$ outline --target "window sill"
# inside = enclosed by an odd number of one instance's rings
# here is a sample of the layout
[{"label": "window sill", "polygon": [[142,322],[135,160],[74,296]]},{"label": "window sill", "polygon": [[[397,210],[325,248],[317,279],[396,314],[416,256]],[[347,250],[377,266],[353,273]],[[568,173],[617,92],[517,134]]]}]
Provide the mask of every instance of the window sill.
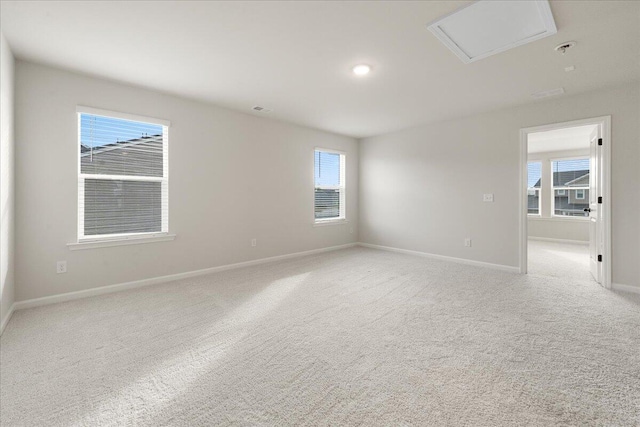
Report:
[{"label": "window sill", "polygon": [[558,221],[588,221],[590,217],[586,216],[557,216],[555,215],[550,218],[551,219]]},{"label": "window sill", "polygon": [[547,221],[566,222],[570,222],[574,221],[577,222],[581,222],[588,221],[590,217],[576,217],[564,216],[566,217],[560,216],[547,217],[535,216],[529,216],[528,218],[532,220],[539,221]]},{"label": "window sill", "polygon": [[176,238],[176,234],[164,234],[166,235],[144,236],[140,236],[103,240],[90,240],[74,243],[68,243],[67,246],[70,250],[80,250],[127,245],[144,244],[165,241],[171,241]]},{"label": "window sill", "polygon": [[349,221],[343,218],[344,219],[337,219],[323,220],[315,221],[313,226],[316,227],[326,226],[331,225],[336,225],[345,224]]}]

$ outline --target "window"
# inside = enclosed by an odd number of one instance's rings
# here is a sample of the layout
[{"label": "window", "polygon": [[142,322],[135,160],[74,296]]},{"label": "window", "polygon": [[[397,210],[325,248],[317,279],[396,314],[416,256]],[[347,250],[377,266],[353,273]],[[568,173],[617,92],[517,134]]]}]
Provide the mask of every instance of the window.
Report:
[{"label": "window", "polygon": [[316,149],[314,155],[314,176],[315,180],[314,203],[314,212],[315,222],[318,223],[345,219],[345,155],[339,152],[321,149]]},{"label": "window", "polygon": [[79,141],[78,212],[78,241],[125,239],[131,237],[151,237],[168,233],[168,122],[80,107],[78,111]]},{"label": "window", "polygon": [[533,215],[540,215],[540,199],[541,177],[541,162],[528,162],[527,167],[527,176],[528,182],[527,186],[528,208],[528,214]]},{"label": "window", "polygon": [[553,187],[554,191],[553,204],[553,215],[558,216],[584,217],[589,215],[584,210],[588,205],[589,180],[590,168],[589,158],[576,158],[572,159],[555,160],[551,162],[553,178]]}]

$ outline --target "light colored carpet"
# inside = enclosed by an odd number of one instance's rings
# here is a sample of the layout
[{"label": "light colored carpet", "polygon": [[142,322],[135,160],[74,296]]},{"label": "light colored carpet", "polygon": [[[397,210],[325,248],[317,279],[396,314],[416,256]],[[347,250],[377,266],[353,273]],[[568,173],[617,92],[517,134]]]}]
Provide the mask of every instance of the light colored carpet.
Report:
[{"label": "light colored carpet", "polygon": [[551,277],[573,282],[579,282],[583,285],[587,286],[591,286],[594,280],[591,276],[589,262],[589,246],[580,244],[563,243],[529,240],[528,245],[528,271],[531,276],[544,276]]},{"label": "light colored carpet", "polygon": [[640,298],[606,291],[589,279],[561,279],[539,270],[527,276],[368,249],[352,249],[226,272],[151,287],[16,312],[1,339],[0,393],[2,426],[110,425],[164,426],[255,425],[418,425],[485,426],[518,425],[632,426],[640,424]]}]

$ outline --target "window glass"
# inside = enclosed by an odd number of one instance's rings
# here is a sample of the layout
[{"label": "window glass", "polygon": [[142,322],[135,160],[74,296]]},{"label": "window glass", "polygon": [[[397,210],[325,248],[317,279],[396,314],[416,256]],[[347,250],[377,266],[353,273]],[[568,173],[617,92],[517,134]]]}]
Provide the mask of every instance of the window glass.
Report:
[{"label": "window glass", "polygon": [[581,217],[588,216],[588,213],[583,210],[589,206],[589,197],[590,163],[588,158],[573,159],[552,161],[553,186],[554,190],[553,204],[554,208],[553,213],[557,216],[566,216]]},{"label": "window glass", "polygon": [[527,186],[528,210],[528,214],[536,215],[540,215],[540,200],[541,178],[541,162],[528,162],[527,177],[528,181]]},{"label": "window glass", "polygon": [[78,198],[79,239],[146,233],[168,232],[168,170],[167,153],[168,127],[158,124],[134,121],[103,115],[84,113],[79,113],[80,139],[79,154],[80,158]]},{"label": "window glass", "polygon": [[345,185],[344,187],[345,158],[344,154],[328,151],[316,150],[314,154],[314,178],[315,182],[314,201],[314,215],[317,222],[325,220],[338,219],[345,219]]}]

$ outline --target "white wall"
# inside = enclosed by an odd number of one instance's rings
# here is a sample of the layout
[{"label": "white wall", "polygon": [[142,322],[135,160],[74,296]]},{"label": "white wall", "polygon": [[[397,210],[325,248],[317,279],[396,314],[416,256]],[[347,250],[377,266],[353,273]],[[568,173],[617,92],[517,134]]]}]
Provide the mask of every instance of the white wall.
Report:
[{"label": "white wall", "polygon": [[[354,139],[236,112],[184,99],[26,62],[18,61],[16,67],[16,203],[17,219],[16,300],[23,300],[279,255],[349,243],[357,241],[358,195],[358,144]],[[178,234],[175,241],[77,251],[70,251],[66,245],[76,240],[77,149],[76,104],[171,120],[169,169],[170,185],[170,232]],[[316,146],[341,150],[347,153],[347,224],[313,227],[313,151]],[[68,260],[68,274],[55,274],[56,260]],[[257,238],[257,248],[250,247],[251,238]]]},{"label": "white wall", "polygon": [[[519,132],[521,128],[607,115],[612,115],[612,270],[614,283],[640,286],[640,168],[640,87],[637,83],[572,97],[568,96],[461,119],[425,125],[385,135],[363,139],[360,143],[360,241],[369,243],[512,266],[518,266],[519,241]],[[482,193],[495,193],[495,203],[482,203]],[[465,236],[474,239],[470,249],[463,246]]]},{"label": "white wall", "polygon": [[14,231],[15,227],[14,218],[14,101],[14,72],[15,60],[4,37],[0,32],[0,323],[0,334],[8,319],[14,299]]},{"label": "white wall", "polygon": [[587,218],[553,217],[552,212],[552,203],[550,195],[552,194],[552,185],[551,178],[552,174],[551,165],[551,161],[555,159],[579,157],[590,157],[589,149],[582,150],[563,150],[535,153],[528,154],[528,161],[536,161],[541,162],[542,170],[541,195],[542,193],[540,216],[529,215],[528,220],[528,236],[547,239],[579,241],[589,243],[589,222]]},{"label": "white wall", "polygon": [[539,218],[528,218],[528,237],[535,238],[572,241],[577,242],[589,243],[589,221],[585,220],[554,218]]}]

